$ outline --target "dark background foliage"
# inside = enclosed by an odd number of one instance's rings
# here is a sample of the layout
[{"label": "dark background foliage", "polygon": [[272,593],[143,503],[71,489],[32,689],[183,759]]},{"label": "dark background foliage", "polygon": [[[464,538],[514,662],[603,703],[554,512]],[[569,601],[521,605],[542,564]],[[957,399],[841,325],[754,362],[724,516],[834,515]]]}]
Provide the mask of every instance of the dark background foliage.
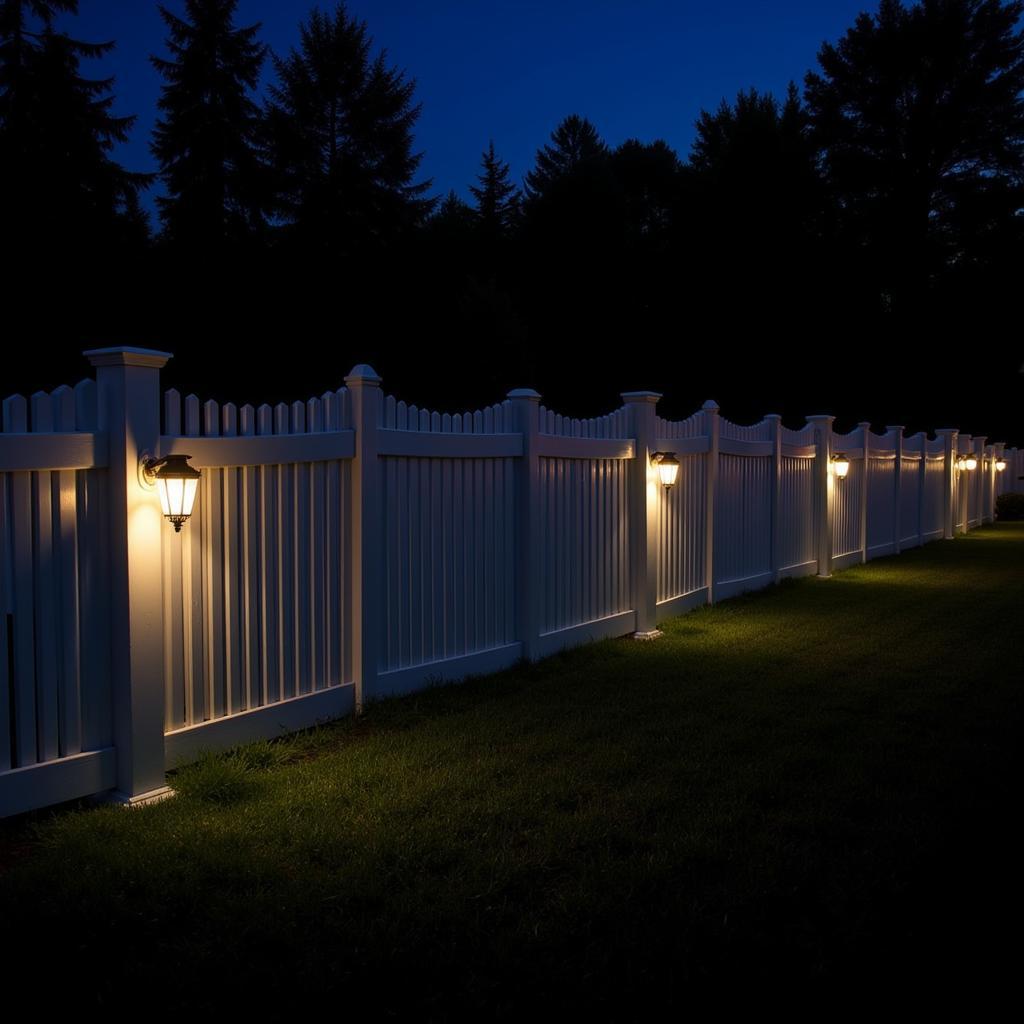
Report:
[{"label": "dark background foliage", "polygon": [[[691,152],[683,156],[659,140],[609,146],[584,111],[569,112],[546,141],[539,130],[536,163],[521,185],[512,180],[497,138],[481,140],[481,164],[466,173],[469,200],[437,197],[422,175],[413,132],[420,112],[413,77],[392,65],[366,26],[340,4],[304,15],[298,47],[276,55],[260,40],[260,26],[237,23],[237,0],[188,0],[182,17],[166,13],[165,55],[153,58],[165,82],[152,144],[164,190],[151,221],[139,197],[152,178],[119,166],[110,153],[133,119],[112,116],[113,80],[89,75],[110,49],[56,27],[74,23],[75,0],[0,0],[0,227],[9,258],[4,280],[3,333],[21,355],[4,369],[3,393],[49,387],[83,375],[82,348],[123,342],[173,351],[165,383],[235,402],[290,400],[339,386],[354,362],[370,362],[406,400],[444,409],[477,407],[520,385],[537,387],[551,406],[579,416],[609,411],[621,389],[664,390],[663,415],[686,416],[709,396],[740,423],[777,411],[795,426],[809,413],[835,412],[842,430],[863,419],[918,429],[951,426],[1023,444],[1019,285],[1024,267],[1024,5],[1018,0],[886,0],[820,49],[817,68],[779,97],[750,88],[700,115]],[[274,72],[264,95],[256,87],[263,67]]]}]

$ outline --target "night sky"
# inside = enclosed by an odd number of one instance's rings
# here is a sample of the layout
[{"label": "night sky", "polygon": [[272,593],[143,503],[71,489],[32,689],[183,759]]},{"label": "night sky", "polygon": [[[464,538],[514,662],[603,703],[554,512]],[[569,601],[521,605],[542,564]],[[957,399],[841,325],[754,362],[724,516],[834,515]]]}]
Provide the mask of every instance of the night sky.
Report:
[{"label": "night sky", "polygon": [[[635,136],[646,142],[662,137],[686,157],[699,111],[752,86],[782,95],[791,79],[801,85],[822,41],[838,39],[860,11],[876,7],[861,0],[777,0],[772,5],[752,0],[671,2],[667,0],[517,0],[383,0],[352,0],[347,11],[366,22],[376,50],[385,47],[391,62],[415,79],[422,113],[416,130],[423,178],[433,178],[433,194],[442,195],[453,189],[465,196],[490,137],[518,182],[531,166],[535,152],[562,118],[575,111],[591,119],[611,146]],[[162,80],[149,62],[149,54],[164,56],[165,27],[152,0],[81,0],[79,17],[66,19],[68,30],[92,41],[114,39],[118,48],[89,72],[116,76],[117,113],[138,115],[131,140],[117,155],[132,170],[156,170],[148,146]],[[314,4],[239,0],[236,23],[241,26],[262,22],[261,39],[283,56],[298,41],[298,24]],[[167,9],[180,14],[185,3],[168,0]],[[263,81],[272,77],[268,62]]]}]

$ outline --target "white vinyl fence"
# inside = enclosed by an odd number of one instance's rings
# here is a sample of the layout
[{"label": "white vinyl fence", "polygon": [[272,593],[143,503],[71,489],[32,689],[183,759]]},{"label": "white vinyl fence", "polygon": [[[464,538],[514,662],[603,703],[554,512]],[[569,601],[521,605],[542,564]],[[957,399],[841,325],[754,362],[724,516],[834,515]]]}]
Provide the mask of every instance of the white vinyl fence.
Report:
[{"label": "white vinyl fence", "polygon": [[[620,410],[591,420],[572,419],[545,409],[535,391],[513,390],[503,403],[472,413],[444,415],[384,396],[372,368],[357,366],[340,389],[302,403],[237,407],[159,390],[166,353],[120,347],[89,352],[97,380],[4,401],[0,447],[0,816],[104,791],[130,803],[166,793],[165,771],[199,754],[353,712],[369,700],[538,658],[588,640],[618,635],[657,636],[657,622],[692,607],[794,576],[832,571],[970,529],[992,519],[996,494],[1021,488],[1024,453],[949,429],[905,438],[901,427],[834,434],[832,416],[813,416],[801,430],[788,430],[776,415],[750,427],[729,423],[712,402],[683,422],[657,417],[655,392],[625,393]],[[142,457],[186,453],[202,475],[194,513],[179,535],[162,519],[156,493],[139,478]],[[674,453],[681,463],[675,487],[663,489],[650,460],[654,452]],[[830,469],[837,452],[851,460],[844,480]],[[975,456],[977,470],[957,469],[959,455]]]}]

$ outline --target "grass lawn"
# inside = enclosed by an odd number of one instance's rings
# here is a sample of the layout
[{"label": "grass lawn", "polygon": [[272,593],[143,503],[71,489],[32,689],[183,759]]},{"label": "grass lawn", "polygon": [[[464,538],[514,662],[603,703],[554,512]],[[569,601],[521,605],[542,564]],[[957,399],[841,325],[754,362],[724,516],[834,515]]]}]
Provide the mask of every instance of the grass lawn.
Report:
[{"label": "grass lawn", "polygon": [[267,1013],[293,1011],[329,992],[332,1017],[368,1008],[374,1017],[504,1019],[535,1008],[596,1019],[645,1019],[656,1004],[687,1007],[699,992],[730,1001],[742,993],[834,991],[844,1000],[897,984],[906,998],[974,995],[976,1010],[1017,984],[1020,947],[1019,797],[1024,646],[1024,523],[1007,523],[842,572],[828,580],[806,578],[674,619],[656,643],[610,640],[500,674],[373,705],[363,717],[199,763],[172,776],[176,799],[132,811],[111,807],[71,808],[0,824],[0,902],[7,997],[41,974],[46,1006],[162,1013],[256,1006]]}]

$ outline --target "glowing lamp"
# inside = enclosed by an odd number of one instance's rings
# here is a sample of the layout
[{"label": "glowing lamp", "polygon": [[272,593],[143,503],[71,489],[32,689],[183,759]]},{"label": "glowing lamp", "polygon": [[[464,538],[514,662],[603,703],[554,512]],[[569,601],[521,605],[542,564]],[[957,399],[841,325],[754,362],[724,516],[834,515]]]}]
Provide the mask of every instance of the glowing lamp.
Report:
[{"label": "glowing lamp", "polygon": [[667,489],[673,486],[676,482],[680,464],[678,459],[673,453],[657,452],[652,455],[652,461],[658,468],[661,483]]},{"label": "glowing lamp", "polygon": [[995,467],[998,472],[1003,472],[1006,468],[1007,464],[1004,459],[1000,458],[995,461]]},{"label": "glowing lamp", "polygon": [[977,469],[978,461],[976,457],[972,454],[968,454],[965,460],[965,468],[969,471],[973,471]]},{"label": "glowing lamp", "polygon": [[201,473],[187,464],[191,455],[170,455],[160,459],[147,459],[144,464],[144,472],[147,481],[156,485],[164,515],[174,526],[176,532],[180,532],[182,524],[191,516]]},{"label": "glowing lamp", "polygon": [[837,453],[831,458],[833,469],[837,478],[842,479],[846,477],[849,471],[850,465],[850,460],[844,453]]}]

